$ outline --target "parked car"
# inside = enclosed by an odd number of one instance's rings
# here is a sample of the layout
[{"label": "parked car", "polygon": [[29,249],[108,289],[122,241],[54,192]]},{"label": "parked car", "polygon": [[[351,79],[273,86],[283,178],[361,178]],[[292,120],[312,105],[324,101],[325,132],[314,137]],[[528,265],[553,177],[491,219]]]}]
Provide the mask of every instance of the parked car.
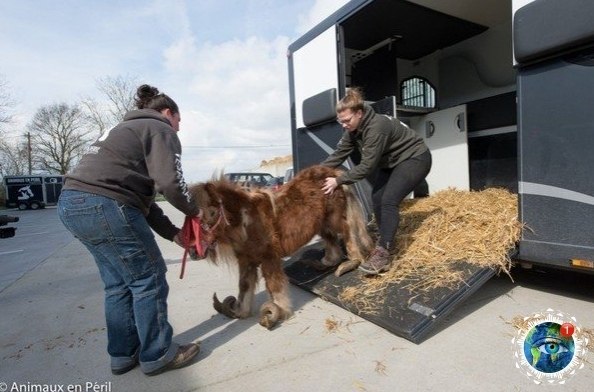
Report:
[{"label": "parked car", "polygon": [[275,177],[268,173],[248,172],[238,172],[236,173],[225,173],[224,177],[228,179],[229,181],[240,184],[242,186],[248,189],[255,187],[265,187],[268,181]]},{"label": "parked car", "polygon": [[284,180],[285,183],[291,181],[294,176],[294,171],[293,167],[291,167],[287,169],[285,173]]},{"label": "parked car", "polygon": [[284,183],[284,177],[280,176],[282,177],[274,177],[267,182],[266,184],[266,188],[272,189],[272,190],[276,192],[276,191],[280,190],[280,189]]}]

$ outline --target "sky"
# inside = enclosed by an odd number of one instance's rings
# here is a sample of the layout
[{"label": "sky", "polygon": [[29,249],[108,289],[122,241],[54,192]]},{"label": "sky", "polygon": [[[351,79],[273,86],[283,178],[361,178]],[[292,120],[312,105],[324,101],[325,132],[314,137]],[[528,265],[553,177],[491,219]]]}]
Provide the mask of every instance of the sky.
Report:
[{"label": "sky", "polygon": [[261,161],[291,154],[291,141],[287,49],[290,44],[318,23],[345,4],[347,0],[87,0],[31,0],[5,1],[0,6],[0,76],[7,82],[8,92],[16,103],[12,110],[15,120],[8,128],[10,138],[21,138],[34,114],[42,106],[62,102],[73,104],[88,96],[106,100],[97,89],[98,79],[108,77],[125,77],[155,86],[173,98],[179,106],[182,118],[179,136],[183,147],[182,163],[187,182],[207,180],[217,171],[242,171],[257,168]]}]

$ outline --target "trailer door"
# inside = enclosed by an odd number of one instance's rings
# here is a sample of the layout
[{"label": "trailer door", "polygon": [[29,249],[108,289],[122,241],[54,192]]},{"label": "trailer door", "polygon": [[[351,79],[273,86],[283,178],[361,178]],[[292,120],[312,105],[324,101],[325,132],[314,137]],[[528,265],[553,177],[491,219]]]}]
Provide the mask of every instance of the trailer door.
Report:
[{"label": "trailer door", "polygon": [[431,170],[427,178],[430,193],[453,187],[460,190],[469,190],[469,173],[468,148],[466,126],[466,105],[461,105],[411,119],[411,126],[425,141],[431,152],[433,161]]},{"label": "trailer door", "polygon": [[293,94],[294,98],[293,103],[295,107],[295,118],[293,119],[293,129],[304,128],[302,105],[304,100],[321,92],[333,88],[338,89],[338,59],[337,26],[334,25],[329,28],[298,49],[291,53]]}]

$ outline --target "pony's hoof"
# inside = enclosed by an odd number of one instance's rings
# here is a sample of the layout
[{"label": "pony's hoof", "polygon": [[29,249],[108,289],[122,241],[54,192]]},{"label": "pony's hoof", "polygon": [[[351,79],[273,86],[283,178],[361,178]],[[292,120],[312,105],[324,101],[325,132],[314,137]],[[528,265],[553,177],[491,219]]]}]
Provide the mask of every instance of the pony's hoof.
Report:
[{"label": "pony's hoof", "polygon": [[270,330],[276,325],[281,317],[282,312],[279,306],[272,302],[268,302],[261,306],[260,313],[260,319],[259,324]]},{"label": "pony's hoof", "polygon": [[216,311],[228,317],[233,318],[238,318],[238,317],[235,311],[235,307],[237,302],[236,298],[234,296],[230,296],[226,297],[222,303],[219,300],[215,292],[213,298],[213,306]]},{"label": "pony's hoof", "polygon": [[354,270],[358,268],[361,262],[357,260],[347,260],[339,265],[335,271],[334,273],[336,277],[339,277],[344,274]]}]

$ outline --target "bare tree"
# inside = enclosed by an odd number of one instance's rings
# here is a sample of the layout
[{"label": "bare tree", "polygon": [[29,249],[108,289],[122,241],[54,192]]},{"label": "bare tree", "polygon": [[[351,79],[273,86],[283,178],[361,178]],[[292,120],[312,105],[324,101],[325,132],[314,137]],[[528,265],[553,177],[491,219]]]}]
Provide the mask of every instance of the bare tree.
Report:
[{"label": "bare tree", "polygon": [[65,174],[75,165],[86,150],[90,142],[87,119],[78,105],[69,105],[65,103],[43,106],[37,111],[28,127],[31,133],[33,149],[33,158],[38,169],[52,173]]},{"label": "bare tree", "polygon": [[14,105],[14,101],[13,101],[9,92],[9,87],[7,82],[4,76],[0,75],[0,132],[2,129],[3,125],[10,123],[12,119],[12,115],[10,114],[10,110]]},{"label": "bare tree", "polygon": [[107,99],[107,103],[100,104],[95,98],[86,98],[82,100],[82,104],[91,125],[97,133],[99,137],[105,132],[123,120],[125,114],[134,108],[134,96],[136,91],[137,83],[136,78],[120,76],[113,77],[107,76],[97,80],[97,86],[99,90]]},{"label": "bare tree", "polygon": [[6,175],[14,174],[18,175],[23,173],[27,166],[27,161],[22,159],[22,155],[17,145],[13,145],[7,140],[4,127],[12,122],[12,115],[9,113],[14,105],[14,102],[9,92],[9,85],[3,75],[0,75],[0,178],[2,178]]},{"label": "bare tree", "polygon": [[103,105],[99,104],[96,99],[88,97],[90,98],[85,98],[81,101],[81,105],[84,109],[85,114],[87,118],[89,125],[93,132],[97,137],[101,137],[106,131],[110,129],[113,120],[108,116],[107,111],[103,109]]},{"label": "bare tree", "polygon": [[136,92],[137,84],[137,79],[134,77],[125,77],[121,76],[113,77],[108,77],[110,76],[99,79],[98,86],[99,90],[105,94],[112,106],[110,112],[117,122],[121,121],[126,113],[134,108],[134,96]]},{"label": "bare tree", "polygon": [[6,175],[23,175],[28,173],[28,153],[27,148],[21,143],[11,143],[6,140],[0,140],[0,177],[4,177]]}]

